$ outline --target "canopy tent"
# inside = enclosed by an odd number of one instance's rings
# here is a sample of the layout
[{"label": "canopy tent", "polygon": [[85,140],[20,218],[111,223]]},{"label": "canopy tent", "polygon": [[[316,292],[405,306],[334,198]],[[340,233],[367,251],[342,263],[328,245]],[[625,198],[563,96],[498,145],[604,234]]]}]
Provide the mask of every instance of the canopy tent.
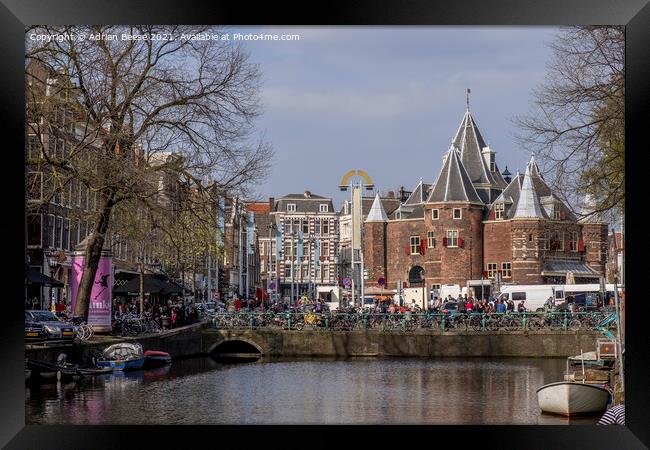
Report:
[{"label": "canopy tent", "polygon": [[28,284],[40,286],[55,287],[62,287],[65,285],[59,281],[41,273],[33,269],[27,265],[25,265],[25,283]]},{"label": "canopy tent", "polygon": [[[160,274],[144,274],[144,278],[143,283],[144,293],[153,294],[182,294],[182,287],[165,276]],[[113,294],[118,295],[137,295],[140,291],[140,276],[135,276],[135,277],[123,285],[113,289]]]}]

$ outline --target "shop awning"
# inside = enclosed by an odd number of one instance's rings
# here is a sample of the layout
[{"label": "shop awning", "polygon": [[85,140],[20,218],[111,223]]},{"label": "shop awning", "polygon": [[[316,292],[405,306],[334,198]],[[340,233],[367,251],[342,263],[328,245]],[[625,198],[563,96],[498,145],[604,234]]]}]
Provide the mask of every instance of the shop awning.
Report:
[{"label": "shop awning", "polygon": [[545,262],[541,274],[548,276],[565,276],[570,272],[576,277],[598,277],[600,274],[590,267],[585,262],[579,261],[571,261],[554,260]]},{"label": "shop awning", "polygon": [[[144,293],[153,294],[182,294],[182,287],[165,276],[160,274],[145,274],[144,276],[143,285]],[[113,289],[113,293],[116,295],[137,295],[140,291],[140,276],[136,276],[123,285]]]},{"label": "shop awning", "polygon": [[62,287],[65,285],[59,281],[37,271],[26,265],[25,266],[25,283],[28,284],[40,286],[55,287]]}]

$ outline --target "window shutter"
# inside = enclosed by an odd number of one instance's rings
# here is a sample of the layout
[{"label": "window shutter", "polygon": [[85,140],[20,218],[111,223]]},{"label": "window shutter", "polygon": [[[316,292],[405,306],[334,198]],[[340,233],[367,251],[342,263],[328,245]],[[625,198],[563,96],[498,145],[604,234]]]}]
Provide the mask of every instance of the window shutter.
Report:
[{"label": "window shutter", "polygon": [[406,254],[409,255],[411,254],[410,247],[410,243],[407,243],[405,250],[406,248]]},{"label": "window shutter", "polygon": [[459,237],[458,240],[458,247],[461,248],[463,247],[463,239]]},{"label": "window shutter", "polygon": [[585,250],[585,245],[583,240],[579,240],[578,243],[578,251],[580,252],[584,252]]},{"label": "window shutter", "polygon": [[560,213],[560,219],[564,220],[566,215],[565,216],[565,211],[561,210]]},{"label": "window shutter", "polygon": [[443,237],[443,247],[447,247],[447,237]]},{"label": "window shutter", "polygon": [[490,211],[489,216],[489,220],[495,220],[496,216],[494,209],[493,211]]},{"label": "window shutter", "polygon": [[421,239],[419,251],[420,255],[425,255],[426,249],[426,240],[423,240]]}]

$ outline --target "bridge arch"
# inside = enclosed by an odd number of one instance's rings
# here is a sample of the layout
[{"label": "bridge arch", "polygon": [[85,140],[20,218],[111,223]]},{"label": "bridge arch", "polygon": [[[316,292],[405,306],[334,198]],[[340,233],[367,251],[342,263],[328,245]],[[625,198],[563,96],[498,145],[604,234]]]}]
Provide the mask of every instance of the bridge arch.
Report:
[{"label": "bridge arch", "polygon": [[240,337],[234,337],[232,338],[226,338],[217,341],[208,348],[208,354],[225,353],[259,353],[261,357],[265,353],[263,349],[259,344],[249,339]]}]

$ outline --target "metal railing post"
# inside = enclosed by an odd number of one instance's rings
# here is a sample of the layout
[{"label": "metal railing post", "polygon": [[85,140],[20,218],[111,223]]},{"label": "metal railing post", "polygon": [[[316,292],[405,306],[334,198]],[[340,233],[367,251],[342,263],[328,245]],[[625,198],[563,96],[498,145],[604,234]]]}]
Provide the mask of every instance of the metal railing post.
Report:
[{"label": "metal railing post", "polygon": [[564,322],[563,327],[564,331],[567,331],[568,327],[568,314],[565,310],[564,315]]}]

